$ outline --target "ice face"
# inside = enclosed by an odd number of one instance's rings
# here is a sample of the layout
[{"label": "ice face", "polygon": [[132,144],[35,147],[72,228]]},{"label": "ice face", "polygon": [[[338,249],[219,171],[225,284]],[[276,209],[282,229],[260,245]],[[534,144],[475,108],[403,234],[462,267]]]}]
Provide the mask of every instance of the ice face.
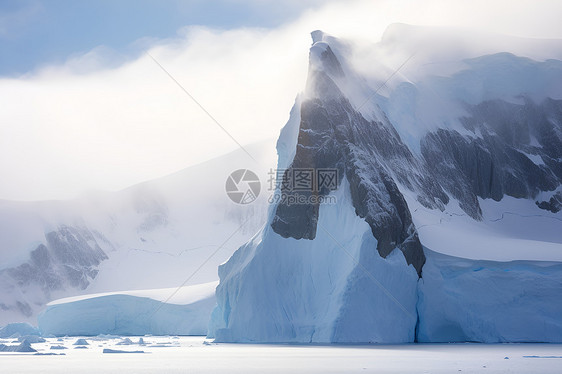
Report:
[{"label": "ice face", "polygon": [[368,224],[356,214],[351,201],[348,181],[344,180],[340,189],[334,192],[337,204],[320,206],[317,235],[314,240],[298,240],[281,236],[268,226],[247,244],[239,249],[228,262],[218,270],[222,280],[217,290],[218,306],[213,312],[209,333],[219,341],[268,342],[406,342],[414,340],[417,275],[412,265],[408,265],[401,251],[395,250],[384,260],[377,252],[377,243]]},{"label": "ice face", "polygon": [[426,251],[428,260],[424,268],[424,276],[419,285],[419,299],[418,304],[419,322],[417,338],[421,342],[461,342],[470,341],[490,343],[511,342],[560,342],[562,338],[562,300],[559,295],[562,284],[562,263],[525,261],[501,262],[469,260]]},{"label": "ice face", "polygon": [[178,334],[185,335],[205,335],[207,331],[208,319],[215,302],[214,290],[216,286],[216,282],[209,283],[172,289],[157,289],[126,291],[87,295],[72,297],[54,301],[38,316],[39,328],[43,335],[82,335],[93,336],[102,334],[107,335],[143,335],[147,334],[158,335]]}]

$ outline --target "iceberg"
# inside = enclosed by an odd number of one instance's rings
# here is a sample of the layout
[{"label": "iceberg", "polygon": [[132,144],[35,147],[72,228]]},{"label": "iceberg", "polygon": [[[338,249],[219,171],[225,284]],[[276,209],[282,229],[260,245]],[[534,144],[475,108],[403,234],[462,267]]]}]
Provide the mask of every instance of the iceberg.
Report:
[{"label": "iceberg", "polygon": [[[434,61],[435,53],[447,60],[438,43],[417,55],[413,45],[418,29],[394,25],[367,55],[353,54],[354,46],[319,31],[313,32],[306,89],[297,99],[277,144],[279,169],[284,171],[275,196],[282,196],[270,206],[267,225],[219,268],[220,282],[216,291],[217,306],[211,316],[208,335],[218,342],[385,343],[470,341],[483,342],[562,342],[562,240],[559,234],[562,217],[555,204],[562,188],[562,93],[558,84],[562,76],[562,61],[538,61],[504,52],[476,56],[451,55],[452,66]],[[335,169],[341,178],[337,187],[303,192],[290,187],[291,171]],[[395,71],[384,65],[392,58],[406,62]],[[400,70],[415,55],[414,62]],[[369,61],[356,61],[360,55]]]},{"label": "iceberg", "polygon": [[417,274],[413,265],[408,265],[401,251],[396,250],[384,260],[377,252],[377,243],[367,223],[356,215],[350,201],[348,182],[344,181],[341,188],[333,193],[338,203],[320,206],[317,237],[313,240],[284,239],[267,226],[247,244],[239,249],[230,260],[219,268],[221,282],[217,289],[218,307],[213,311],[209,336],[220,342],[299,342],[316,343],[387,342],[400,343],[413,341],[415,335]]},{"label": "iceberg", "polygon": [[10,345],[0,344],[0,352],[16,352],[20,353],[37,352],[34,348],[31,347],[31,343],[25,340],[18,345]]},{"label": "iceberg", "polygon": [[5,338],[26,336],[35,335],[40,335],[39,330],[35,327],[27,323],[12,323],[0,328],[0,338]]},{"label": "iceberg", "polygon": [[[53,302],[38,316],[39,328],[43,335],[51,334],[57,336],[95,336],[103,334],[132,336],[133,335],[206,335],[209,316],[215,304],[214,290],[216,286],[216,281],[205,284],[185,287],[176,290],[170,289],[118,292],[69,298]],[[173,292],[176,292],[173,298],[168,299]]]}]

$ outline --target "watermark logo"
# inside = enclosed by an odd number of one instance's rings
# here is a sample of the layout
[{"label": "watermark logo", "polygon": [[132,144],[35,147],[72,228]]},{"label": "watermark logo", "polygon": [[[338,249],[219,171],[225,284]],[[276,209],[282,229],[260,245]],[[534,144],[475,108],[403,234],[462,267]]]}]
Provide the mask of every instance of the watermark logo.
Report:
[{"label": "watermark logo", "polygon": [[338,188],[339,182],[339,176],[338,169],[330,168],[290,168],[288,169],[271,169],[269,173],[270,178],[268,179],[270,191],[276,191],[268,200],[272,204],[295,205],[336,204],[336,197],[330,193]]},{"label": "watermark logo", "polygon": [[276,193],[268,198],[269,203],[276,204],[281,204],[289,206],[294,205],[319,205],[317,204],[333,205],[337,203],[337,198],[333,195],[325,195],[296,193]]},{"label": "watermark logo", "polygon": [[260,193],[261,188],[261,184],[257,175],[249,169],[240,169],[231,173],[227,178],[225,187],[228,197],[235,203],[244,205],[249,204],[256,200]]},{"label": "watermark logo", "polygon": [[270,169],[268,182],[269,184],[269,190],[273,191],[279,188],[284,192],[326,192],[336,190],[339,184],[339,174],[337,169],[331,168],[291,168],[287,169]]},{"label": "watermark logo", "polygon": [[[337,190],[339,185],[339,174],[337,169],[319,168],[291,168],[287,169],[269,169],[268,191],[272,192],[268,199],[269,203],[289,205],[299,205],[336,204],[336,197],[330,193]],[[254,172],[248,169],[238,169],[230,174],[227,179],[225,188],[228,196],[234,203],[244,205],[254,202],[260,194],[261,186],[260,180]]]}]

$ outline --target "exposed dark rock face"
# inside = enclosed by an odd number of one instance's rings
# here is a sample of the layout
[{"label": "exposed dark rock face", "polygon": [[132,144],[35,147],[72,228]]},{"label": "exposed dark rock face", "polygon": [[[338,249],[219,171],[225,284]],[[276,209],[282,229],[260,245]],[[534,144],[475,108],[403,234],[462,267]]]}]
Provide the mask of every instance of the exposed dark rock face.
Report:
[{"label": "exposed dark rock face", "polygon": [[85,229],[74,228],[65,226],[58,230],[46,234],[46,240],[56,262],[62,266],[66,275],[66,279],[71,287],[85,289],[89,284],[89,279],[94,279],[98,272],[97,267],[103,260],[108,258],[101,248],[100,248],[91,232]]},{"label": "exposed dark rock face", "polygon": [[62,226],[58,229],[45,234],[46,243],[38,245],[31,253],[28,261],[16,267],[4,269],[0,273],[1,283],[7,286],[16,284],[19,289],[33,288],[37,287],[41,289],[46,299],[42,300],[19,300],[11,305],[7,302],[1,304],[3,310],[18,310],[23,316],[32,316],[34,305],[47,301],[53,291],[61,290],[67,288],[85,289],[97,275],[99,264],[108,258],[105,253],[96,242],[96,238],[88,229],[66,226]]},{"label": "exposed dark rock face", "polygon": [[57,272],[56,262],[49,250],[44,244],[40,244],[37,248],[30,253],[30,260],[14,268],[7,269],[6,272],[10,277],[17,281],[18,285],[23,286],[28,286],[32,284],[39,284],[44,290],[56,290],[62,288],[63,282],[63,278]]},{"label": "exposed dark rock face", "polygon": [[[413,264],[420,275],[425,257],[406,202],[395,181],[420,191],[418,199],[425,205],[438,209],[448,202],[448,198],[439,185],[432,180],[424,166],[417,161],[386,118],[379,122],[366,120],[344,96],[333,79],[344,76],[341,67],[328,46],[321,54],[324,70],[310,69],[307,87],[308,99],[303,101],[301,108],[301,122],[296,153],[292,164],[285,176],[298,169],[337,169],[340,181],[344,177],[349,181],[353,205],[358,215],[367,220],[378,243],[376,248],[381,256],[386,257],[397,246],[404,254],[409,265]],[[286,199],[280,202],[271,226],[280,236],[301,239],[315,239],[319,212],[318,198],[306,204],[287,204]],[[313,195],[326,196],[330,189],[322,188],[311,191],[296,191],[282,183],[281,193],[296,199],[297,194],[307,199]]]},{"label": "exposed dark rock face", "polygon": [[[461,208],[474,219],[482,219],[482,214],[478,198],[500,200],[506,195],[518,198],[535,198],[539,192],[555,190],[562,181],[562,101],[550,99],[538,104],[522,96],[519,104],[499,100],[485,101],[477,105],[464,104],[468,115],[459,119],[464,129],[463,133],[450,128],[428,132],[420,141],[421,155],[414,155],[402,141],[395,128],[383,113],[375,120],[367,120],[349,101],[340,88],[346,81],[345,71],[321,32],[314,32],[306,94],[300,108],[301,120],[296,151],[293,162],[285,174],[286,179],[297,169],[337,169],[340,181],[345,177],[350,185],[352,202],[357,214],[369,224],[376,239],[378,253],[385,258],[396,247],[403,252],[409,264],[413,264],[420,274],[425,259],[409,209],[398,185],[418,194],[417,199],[424,207],[442,209],[449,201],[449,195],[458,200]],[[282,183],[281,194],[287,197],[278,204],[271,226],[280,236],[301,239],[314,239],[316,235],[321,197],[328,195],[330,189],[320,188],[310,191],[297,191]],[[536,202],[539,207],[552,211],[560,210],[560,202],[554,196],[550,201]],[[286,203],[297,201],[308,201],[304,204]]]},{"label": "exposed dark rock face", "polygon": [[[501,200],[504,195],[520,198],[533,198],[541,191],[555,190],[562,181],[560,174],[562,151],[562,102],[549,99],[539,105],[527,100],[522,104],[514,104],[499,100],[484,102],[475,106],[467,106],[470,116],[461,119],[466,129],[475,133],[474,137],[464,136],[454,130],[441,129],[426,135],[421,142],[421,151],[427,165],[431,165],[431,170],[440,184],[458,200],[462,209],[473,218],[477,219],[481,218],[481,212],[477,197]],[[541,160],[537,165],[530,157]]]},{"label": "exposed dark rock face", "polygon": [[540,208],[549,211],[553,213],[556,213],[562,210],[562,192],[559,191],[559,192],[554,195],[547,201],[536,201],[536,205]]}]

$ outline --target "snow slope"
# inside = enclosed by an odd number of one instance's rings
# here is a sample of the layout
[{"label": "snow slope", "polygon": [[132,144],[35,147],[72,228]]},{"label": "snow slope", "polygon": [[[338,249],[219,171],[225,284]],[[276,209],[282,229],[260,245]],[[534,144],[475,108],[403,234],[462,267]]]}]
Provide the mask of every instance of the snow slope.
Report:
[{"label": "snow slope", "polygon": [[562,214],[549,212],[538,208],[534,201],[526,199],[516,199],[508,196],[497,202],[490,199],[479,201],[482,208],[483,220],[475,220],[470,217],[455,203],[449,204],[443,212],[425,208],[410,195],[406,194],[406,198],[412,212],[413,219],[423,244],[432,251],[452,256],[476,260],[507,261],[521,260],[538,261],[562,261],[562,235],[558,232],[562,226]]}]

